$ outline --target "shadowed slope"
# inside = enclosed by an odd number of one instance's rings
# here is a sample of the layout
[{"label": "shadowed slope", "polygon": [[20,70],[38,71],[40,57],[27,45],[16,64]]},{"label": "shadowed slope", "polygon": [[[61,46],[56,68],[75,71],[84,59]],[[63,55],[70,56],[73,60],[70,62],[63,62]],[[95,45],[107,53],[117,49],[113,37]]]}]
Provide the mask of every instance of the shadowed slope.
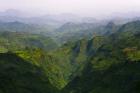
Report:
[{"label": "shadowed slope", "polygon": [[11,53],[6,53],[2,54],[1,52],[0,57],[0,93],[55,93],[55,88],[51,86],[49,82],[48,81],[47,77],[43,74],[42,70],[36,66],[33,65],[28,62],[27,62],[16,55]]}]

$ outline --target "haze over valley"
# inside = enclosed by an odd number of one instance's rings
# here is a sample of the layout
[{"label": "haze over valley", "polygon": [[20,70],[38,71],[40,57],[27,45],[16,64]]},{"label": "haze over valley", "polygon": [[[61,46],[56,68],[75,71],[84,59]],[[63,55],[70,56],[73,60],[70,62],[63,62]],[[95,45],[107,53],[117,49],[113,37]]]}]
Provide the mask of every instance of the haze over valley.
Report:
[{"label": "haze over valley", "polygon": [[140,93],[140,9],[140,1],[136,0],[76,0],[6,0],[0,0],[0,93]]}]

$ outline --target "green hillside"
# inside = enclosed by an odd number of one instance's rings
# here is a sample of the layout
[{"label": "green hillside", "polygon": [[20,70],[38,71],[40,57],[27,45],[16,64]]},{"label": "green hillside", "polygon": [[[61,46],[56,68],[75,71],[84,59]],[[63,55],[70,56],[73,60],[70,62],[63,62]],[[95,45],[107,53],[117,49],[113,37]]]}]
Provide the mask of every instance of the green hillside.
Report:
[{"label": "green hillside", "polygon": [[[114,23],[110,22],[105,26],[95,30],[101,32],[105,31],[104,33],[100,33],[89,36],[76,39],[71,37],[67,42],[60,46],[56,45],[60,42],[55,42],[50,38],[40,34],[33,34],[25,32],[7,32],[9,31],[0,32],[0,53],[1,51],[0,58],[0,93],[140,93],[140,73],[139,75],[140,66],[140,21],[133,21],[135,22],[130,22],[120,26],[116,26]],[[91,31],[96,29],[91,26]],[[68,39],[64,37],[62,41]],[[74,28],[72,30],[76,28],[74,24]],[[81,24],[79,27],[81,28]]]},{"label": "green hillside", "polygon": [[[93,50],[88,59],[88,63],[83,71],[81,75],[79,75],[66,86],[63,91],[66,93],[114,93],[139,93],[140,91],[139,86],[140,88],[140,76],[139,72],[140,68],[140,42],[139,43],[140,38],[139,35],[140,31],[139,26],[140,26],[140,22],[136,20],[136,22],[127,23],[120,28],[117,33],[115,33],[103,39],[104,42],[100,42],[103,40],[98,40],[97,44],[96,41],[96,37],[92,39],[93,43],[91,46],[90,46],[88,50]],[[97,48],[98,45],[98,50]]]},{"label": "green hillside", "polygon": [[42,68],[36,66],[19,57],[15,54],[11,53],[1,53],[0,56],[0,93],[45,93],[55,93],[56,89],[50,84],[47,77],[43,72]]},{"label": "green hillside", "polygon": [[26,48],[41,48],[45,50],[50,50],[58,47],[56,43],[50,38],[43,35],[37,34],[33,34],[26,32],[13,32],[5,31],[1,31],[0,34],[0,52],[14,51],[12,52],[14,52],[18,50],[24,50]]}]

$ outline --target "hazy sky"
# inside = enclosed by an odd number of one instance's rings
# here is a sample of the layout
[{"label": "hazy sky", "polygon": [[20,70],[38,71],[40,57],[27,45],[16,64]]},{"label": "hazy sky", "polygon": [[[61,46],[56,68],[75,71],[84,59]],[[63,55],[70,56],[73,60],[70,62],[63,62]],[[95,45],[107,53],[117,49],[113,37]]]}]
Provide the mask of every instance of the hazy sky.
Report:
[{"label": "hazy sky", "polygon": [[40,14],[52,14],[67,13],[71,13],[86,16],[98,16],[107,15],[116,12],[122,12],[135,11],[139,11],[140,9],[140,0],[0,0],[0,11],[5,11],[7,9],[16,9],[24,11],[32,12]]}]

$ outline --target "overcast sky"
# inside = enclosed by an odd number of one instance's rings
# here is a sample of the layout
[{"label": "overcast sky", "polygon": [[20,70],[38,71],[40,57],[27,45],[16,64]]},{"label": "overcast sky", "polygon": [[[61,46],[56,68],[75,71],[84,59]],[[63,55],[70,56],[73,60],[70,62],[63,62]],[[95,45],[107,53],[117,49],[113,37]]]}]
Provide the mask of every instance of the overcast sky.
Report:
[{"label": "overcast sky", "polygon": [[138,11],[140,10],[140,0],[0,0],[0,11],[4,11],[8,9],[16,9],[24,11],[36,13],[41,14],[54,14],[67,13],[71,13],[84,16],[101,16],[110,14],[120,12]]}]

